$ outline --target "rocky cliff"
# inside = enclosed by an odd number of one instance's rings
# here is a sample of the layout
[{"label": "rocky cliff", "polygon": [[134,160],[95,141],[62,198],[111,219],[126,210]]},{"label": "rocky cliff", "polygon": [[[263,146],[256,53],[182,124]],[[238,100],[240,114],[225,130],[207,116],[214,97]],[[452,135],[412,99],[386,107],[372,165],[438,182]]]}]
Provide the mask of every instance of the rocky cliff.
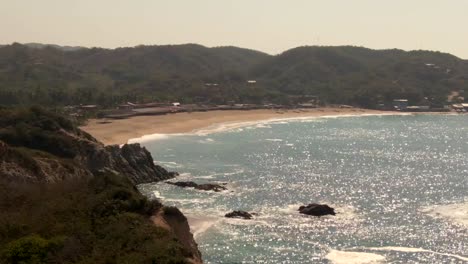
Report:
[{"label": "rocky cliff", "polygon": [[[31,182],[55,182],[73,178],[91,177],[98,172],[109,171],[127,176],[133,184],[137,184],[155,182],[175,177],[177,173],[168,171],[162,167],[154,164],[151,154],[143,147],[138,144],[127,144],[121,147],[116,145],[112,146],[105,146],[97,141],[75,135],[67,135],[76,142],[76,154],[72,157],[62,157],[46,151],[42,150],[26,148],[21,146],[11,146],[0,140],[0,176],[8,179],[12,181]],[[68,133],[60,132],[66,135]]]},{"label": "rocky cliff", "polygon": [[[177,173],[168,171],[162,167],[155,164],[151,155],[146,149],[138,144],[127,144],[120,147],[116,145],[110,146],[105,146],[88,134],[80,130],[68,121],[57,115],[35,108],[27,110],[0,110],[0,182],[30,184],[49,184],[66,182],[75,179],[98,179],[103,175],[110,174],[127,178],[134,185],[164,180],[175,177]],[[165,224],[170,234],[189,254],[186,256],[189,262],[202,264],[201,255],[191,233],[186,218],[175,208],[168,211],[163,207],[153,211],[156,218],[160,218]],[[111,197],[118,199],[128,199],[121,194],[123,190],[116,196]]]},{"label": "rocky cliff", "polygon": [[184,249],[189,253],[187,257],[192,264],[198,264],[203,263],[201,254],[194,239],[189,227],[187,218],[182,214],[178,208],[174,207],[164,207],[162,211],[161,209],[157,214],[153,215],[152,220],[156,226],[158,226],[170,232],[175,236],[178,241],[180,241]]}]

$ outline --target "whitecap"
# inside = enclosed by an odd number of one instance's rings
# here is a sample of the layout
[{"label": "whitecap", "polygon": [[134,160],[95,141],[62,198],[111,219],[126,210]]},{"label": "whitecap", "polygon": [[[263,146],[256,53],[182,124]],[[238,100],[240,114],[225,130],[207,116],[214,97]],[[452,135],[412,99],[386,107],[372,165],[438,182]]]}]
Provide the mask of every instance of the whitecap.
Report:
[{"label": "whitecap", "polygon": [[463,203],[453,204],[441,205],[431,206],[421,209],[422,212],[426,213],[431,216],[438,219],[444,219],[456,224],[463,226],[468,227],[468,202]]},{"label": "whitecap", "polygon": [[265,139],[266,141],[277,142],[281,142],[284,140],[280,139]]},{"label": "whitecap", "polygon": [[[187,199],[181,198],[164,198],[163,201],[165,204],[166,202],[171,203],[184,205],[193,204],[208,204],[213,202],[214,200],[211,198],[185,198]],[[186,188],[189,189],[191,188]]]},{"label": "whitecap", "polygon": [[262,123],[258,124],[254,127],[259,128],[271,128],[271,126],[265,124],[265,123]]},{"label": "whitecap", "polygon": [[152,195],[153,197],[151,198],[162,199],[164,198],[159,191],[153,191]]},{"label": "whitecap", "polygon": [[331,250],[325,257],[333,263],[336,264],[366,264],[381,263],[385,260],[385,256],[380,255],[372,253],[359,252],[345,251]]},{"label": "whitecap", "polygon": [[248,219],[230,218],[224,218],[224,222],[231,225],[253,226],[261,225],[268,226],[269,224],[267,221],[253,218],[254,219]]},{"label": "whitecap", "polygon": [[139,143],[143,143],[152,141],[168,139],[171,135],[177,135],[175,134],[150,134],[148,135],[144,135],[141,137],[129,139],[127,142],[128,144]]},{"label": "whitecap", "polygon": [[196,142],[203,144],[213,143],[214,141],[214,139],[210,138],[205,138],[207,139],[203,139]]},{"label": "whitecap", "polygon": [[425,249],[421,248],[401,247],[372,247],[368,248],[364,248],[367,250],[380,251],[395,251],[399,252],[416,253],[429,253],[438,255],[443,256],[456,258],[460,260],[467,261],[468,261],[468,257],[466,257],[458,255],[446,253],[442,253]]},{"label": "whitecap", "polygon": [[411,115],[411,113],[390,113],[368,114],[343,114],[335,115],[313,116],[307,116],[279,118],[274,118],[263,120],[252,121],[232,122],[220,123],[216,124],[200,129],[196,130],[191,133],[187,133],[186,135],[192,135],[205,136],[210,134],[231,131],[243,131],[242,127],[243,128],[269,128],[271,124],[285,124],[291,122],[313,122],[318,121],[329,118],[340,118],[354,117],[381,116]]},{"label": "whitecap", "polygon": [[232,172],[227,172],[222,174],[222,175],[227,176],[235,175],[239,174],[244,173],[244,169],[238,169]]},{"label": "whitecap", "polygon": [[192,178],[199,179],[212,179],[217,175],[219,174],[211,174],[211,175],[195,176]]},{"label": "whitecap", "polygon": [[220,222],[220,218],[207,216],[203,216],[184,213],[186,215],[190,228],[191,231],[194,236],[195,240],[196,239],[202,234],[206,232],[212,228],[218,223]]},{"label": "whitecap", "polygon": [[167,161],[154,161],[152,162],[156,165],[160,165],[164,167],[173,168],[179,168],[183,167],[183,166],[175,162]]}]

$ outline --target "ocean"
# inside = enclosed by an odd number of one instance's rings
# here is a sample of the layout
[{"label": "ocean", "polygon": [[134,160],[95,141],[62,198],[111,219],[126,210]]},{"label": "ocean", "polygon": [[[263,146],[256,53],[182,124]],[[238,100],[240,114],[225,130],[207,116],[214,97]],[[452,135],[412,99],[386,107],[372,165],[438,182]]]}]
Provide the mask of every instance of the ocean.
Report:
[{"label": "ocean", "polygon": [[[468,115],[381,115],[377,116],[306,118],[219,126],[190,134],[147,137],[141,142],[152,153],[156,163],[182,174],[176,180],[188,180],[200,183],[226,183],[228,191],[217,193],[185,189],[163,183],[139,185],[140,190],[150,198],[159,198],[167,205],[177,206],[190,220],[195,237],[206,263],[433,263],[468,263]],[[325,203],[335,208],[336,216],[315,217],[298,214],[298,207],[311,203]],[[243,210],[259,214],[252,220],[226,219],[223,215],[233,210]]]}]

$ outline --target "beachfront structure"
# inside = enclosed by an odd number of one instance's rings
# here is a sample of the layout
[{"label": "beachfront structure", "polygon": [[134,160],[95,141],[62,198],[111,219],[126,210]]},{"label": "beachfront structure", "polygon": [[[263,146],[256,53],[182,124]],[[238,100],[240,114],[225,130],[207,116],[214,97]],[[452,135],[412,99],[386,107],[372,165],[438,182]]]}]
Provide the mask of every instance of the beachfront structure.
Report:
[{"label": "beachfront structure", "polygon": [[451,105],[451,108],[457,112],[468,112],[468,103],[458,103],[460,104],[455,104]]},{"label": "beachfront structure", "polygon": [[408,100],[406,99],[397,99],[393,100],[393,106],[395,110],[406,110],[408,106]]}]

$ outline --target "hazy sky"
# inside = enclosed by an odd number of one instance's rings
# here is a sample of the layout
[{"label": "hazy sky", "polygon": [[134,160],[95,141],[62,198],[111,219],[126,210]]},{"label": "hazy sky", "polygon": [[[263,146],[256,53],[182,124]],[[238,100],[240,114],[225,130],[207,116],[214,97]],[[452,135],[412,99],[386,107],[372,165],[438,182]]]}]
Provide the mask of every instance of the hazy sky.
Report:
[{"label": "hazy sky", "polygon": [[207,0],[10,0],[0,0],[0,43],[5,44],[16,42],[36,42],[66,45],[95,46],[111,48],[126,46],[164,44],[197,43],[208,46],[231,45],[255,49],[275,54],[291,48],[303,45],[354,45],[380,49],[385,48],[418,49],[438,50],[451,53],[468,60],[468,0]]}]

